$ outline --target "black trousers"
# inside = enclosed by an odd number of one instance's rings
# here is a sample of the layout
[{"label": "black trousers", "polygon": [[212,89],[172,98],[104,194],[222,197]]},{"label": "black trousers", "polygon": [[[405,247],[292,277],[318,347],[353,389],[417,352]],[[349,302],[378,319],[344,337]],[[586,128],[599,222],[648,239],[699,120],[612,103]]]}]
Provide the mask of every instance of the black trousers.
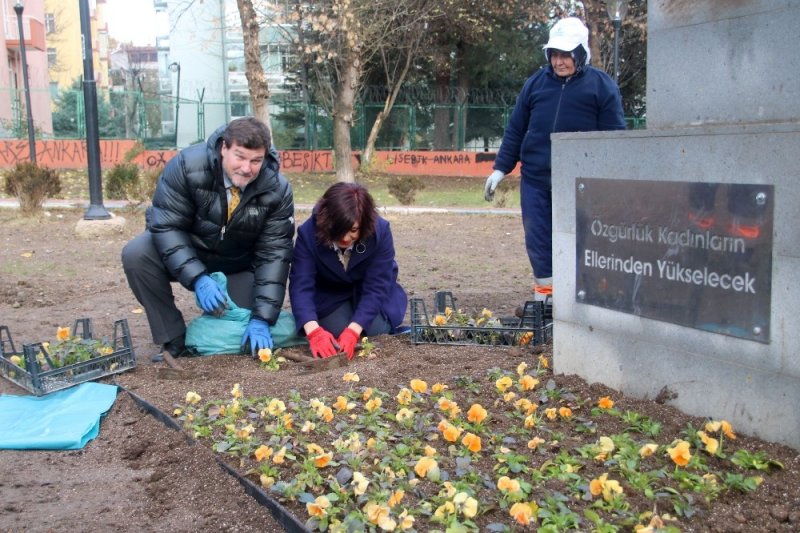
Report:
[{"label": "black trousers", "polygon": [[[134,295],[145,311],[154,343],[162,345],[174,339],[185,336],[186,326],[182,313],[176,305],[173,290],[173,283],[178,283],[167,270],[153,244],[150,232],[146,231],[127,243],[121,253],[123,267],[128,283]],[[240,307],[251,308],[253,295],[253,274],[250,270],[227,275],[227,288],[229,296]]]}]

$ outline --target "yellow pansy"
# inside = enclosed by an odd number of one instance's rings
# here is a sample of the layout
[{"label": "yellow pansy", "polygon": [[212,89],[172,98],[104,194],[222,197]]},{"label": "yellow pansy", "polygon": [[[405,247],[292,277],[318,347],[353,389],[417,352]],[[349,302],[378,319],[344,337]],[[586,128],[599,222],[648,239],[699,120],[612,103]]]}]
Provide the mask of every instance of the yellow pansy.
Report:
[{"label": "yellow pansy", "polygon": [[484,421],[488,414],[486,410],[481,405],[476,403],[471,406],[467,413],[467,417],[468,421],[479,424]]},{"label": "yellow pansy", "polygon": [[354,472],[352,481],[351,485],[355,496],[359,496],[364,494],[369,484],[369,480],[360,472]]},{"label": "yellow pansy", "polygon": [[598,407],[602,409],[609,409],[613,408],[614,404],[613,400],[608,396],[604,396],[606,397],[601,397],[598,401]]},{"label": "yellow pansy", "polygon": [[450,515],[455,514],[455,506],[452,501],[447,501],[438,507],[434,513],[434,517],[441,520],[446,518]]},{"label": "yellow pansy", "polygon": [[383,506],[371,501],[366,504],[363,510],[366,515],[369,522],[377,526],[381,520],[389,517],[390,510],[387,506]]},{"label": "yellow pansy", "polygon": [[496,388],[502,393],[507,392],[505,391],[514,384],[511,378],[507,376],[505,376],[496,380],[495,383]]},{"label": "yellow pansy", "polygon": [[413,418],[414,414],[412,411],[406,408],[402,408],[396,413],[395,418],[398,422],[402,422],[409,419]]},{"label": "yellow pansy", "polygon": [[347,398],[343,396],[338,396],[336,401],[332,406],[339,411],[345,411],[353,409],[355,406],[355,402],[348,402]]},{"label": "yellow pansy", "polygon": [[561,417],[566,418],[570,418],[573,414],[572,410],[569,407],[563,406],[559,408],[558,412]]},{"label": "yellow pansy", "polygon": [[545,416],[550,420],[555,420],[557,417],[557,409],[555,408],[549,408],[545,409]]},{"label": "yellow pansy", "polygon": [[398,490],[393,492],[388,501],[388,505],[391,507],[398,505],[403,499],[406,493],[402,490]]},{"label": "yellow pansy", "polygon": [[365,388],[362,395],[363,401],[366,401],[370,399],[373,393],[373,388],[369,387],[368,387],[366,388]]},{"label": "yellow pansy", "polygon": [[523,376],[528,367],[528,365],[526,362],[522,362],[517,366],[516,371],[519,376]]},{"label": "yellow pansy", "polygon": [[278,452],[273,455],[272,459],[273,463],[278,464],[282,464],[285,460],[285,456],[287,452],[286,447],[282,447]]},{"label": "yellow pansy", "polygon": [[538,360],[541,367],[546,369],[549,368],[549,361],[546,356],[542,354],[543,355],[539,355]]},{"label": "yellow pansy", "polygon": [[534,507],[536,504],[532,502],[530,503],[516,502],[509,510],[510,515],[519,525],[528,526],[534,517],[535,508]]},{"label": "yellow pansy", "polygon": [[448,386],[442,383],[435,383],[431,388],[432,393],[437,394],[441,393],[448,389]]},{"label": "yellow pansy", "polygon": [[428,385],[425,381],[418,379],[412,379],[410,382],[410,386],[413,391],[419,393],[423,393],[427,392]]},{"label": "yellow pansy", "polygon": [[320,468],[324,468],[329,464],[333,457],[333,452],[328,452],[315,456],[313,460],[315,467]]},{"label": "yellow pansy", "polygon": [[396,397],[398,404],[403,405],[408,405],[412,400],[412,393],[410,389],[403,387],[399,392]]},{"label": "yellow pansy", "polygon": [[419,459],[415,465],[414,470],[418,477],[422,478],[427,477],[431,474],[435,472],[438,474],[438,470],[439,470],[437,461],[431,457],[426,456]]},{"label": "yellow pansy", "polygon": [[641,458],[645,458],[650,456],[657,451],[658,445],[654,443],[649,443],[642,446],[639,450],[639,454]]},{"label": "yellow pansy", "polygon": [[433,319],[433,325],[436,326],[441,326],[445,325],[447,321],[447,317],[441,314],[436,314]]},{"label": "yellow pansy", "polygon": [[470,452],[476,453],[481,451],[481,439],[476,435],[472,433],[468,433],[462,440],[462,444],[468,448]]},{"label": "yellow pansy", "polygon": [[605,436],[601,436],[598,443],[599,453],[593,459],[600,461],[605,461],[614,450],[615,446],[613,442],[609,437]]},{"label": "yellow pansy", "polygon": [[464,492],[459,492],[454,496],[453,502],[456,509],[459,512],[467,518],[472,518],[477,515],[478,501]]},{"label": "yellow pansy", "polygon": [[202,398],[201,397],[200,395],[193,391],[190,391],[186,393],[185,401],[187,404],[194,405],[200,402]]},{"label": "yellow pansy", "polygon": [[530,449],[536,449],[539,445],[544,443],[546,441],[538,436],[528,441],[527,446]]},{"label": "yellow pansy", "polygon": [[527,391],[532,390],[539,384],[539,380],[531,376],[526,374],[520,378],[519,384],[523,391]]},{"label": "yellow pansy", "polygon": [[272,351],[268,348],[262,348],[260,349],[259,349],[257,354],[260,361],[263,362],[269,362],[272,358]]},{"label": "yellow pansy", "polygon": [[686,466],[689,462],[692,456],[690,450],[690,443],[679,439],[673,447],[667,448],[667,451],[675,464],[679,466]]},{"label": "yellow pansy", "polygon": [[506,493],[514,494],[520,492],[521,488],[519,481],[518,481],[507,476],[503,476],[498,479],[497,486],[500,491]]},{"label": "yellow pansy", "polygon": [[719,441],[715,438],[709,436],[703,431],[698,431],[697,434],[705,446],[706,451],[711,455],[716,455],[719,445]]},{"label": "yellow pansy", "polygon": [[56,337],[58,341],[65,341],[69,339],[70,337],[70,329],[67,327],[58,327]]},{"label": "yellow pansy", "polygon": [[272,399],[269,403],[267,407],[267,412],[273,416],[277,416],[285,412],[286,408],[284,402],[278,399]]},{"label": "yellow pansy", "polygon": [[241,398],[242,394],[241,388],[239,383],[236,383],[230,392],[231,396],[236,399]]},{"label": "yellow pansy", "polygon": [[400,529],[405,531],[414,527],[415,520],[414,516],[409,515],[407,510],[405,510],[398,516],[399,524]]},{"label": "yellow pansy", "polygon": [[382,403],[382,402],[381,398],[377,397],[375,398],[369,399],[365,405],[366,410],[370,412],[372,412],[381,407]]},{"label": "yellow pansy", "polygon": [[255,459],[259,462],[269,458],[273,454],[273,449],[265,445],[260,445],[254,452]]},{"label": "yellow pansy", "polygon": [[356,382],[360,381],[360,378],[357,373],[351,372],[346,372],[343,377],[343,381],[348,382]]},{"label": "yellow pansy", "polygon": [[327,509],[331,506],[330,502],[327,497],[323,495],[316,498],[314,502],[308,502],[306,505],[308,513],[313,517],[321,518],[327,515]]}]

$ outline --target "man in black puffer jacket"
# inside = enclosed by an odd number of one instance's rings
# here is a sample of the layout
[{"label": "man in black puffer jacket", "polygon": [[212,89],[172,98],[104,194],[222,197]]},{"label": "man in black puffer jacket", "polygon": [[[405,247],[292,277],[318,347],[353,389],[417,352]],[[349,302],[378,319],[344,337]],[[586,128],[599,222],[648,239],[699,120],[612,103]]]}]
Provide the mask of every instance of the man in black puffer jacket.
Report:
[{"label": "man in black puffer jacket", "polygon": [[127,243],[122,252],[122,263],[129,285],[146,312],[154,343],[163,345],[163,352],[153,360],[164,358],[173,365],[172,357],[191,355],[185,346],[186,324],[174,301],[171,282],[177,281],[185,288],[196,292],[197,301],[205,313],[222,313],[226,302],[222,288],[208,274],[219,271],[227,275],[229,295],[236,304],[252,310],[252,317],[241,342],[254,355],[260,348],[273,348],[269,326],[276,323],[284,299],[294,237],[294,206],[291,186],[280,172],[277,152],[272,148],[270,130],[256,118],[248,117],[234,120],[214,132],[205,145],[197,144],[184,149],[169,161],[159,179],[152,203],[146,214],[146,231]]}]

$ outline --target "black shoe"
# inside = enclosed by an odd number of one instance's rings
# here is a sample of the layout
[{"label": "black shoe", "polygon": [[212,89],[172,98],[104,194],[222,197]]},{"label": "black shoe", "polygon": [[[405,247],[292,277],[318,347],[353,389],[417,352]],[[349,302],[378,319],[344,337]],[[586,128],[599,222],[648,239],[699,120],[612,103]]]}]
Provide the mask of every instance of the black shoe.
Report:
[{"label": "black shoe", "polygon": [[162,351],[150,357],[151,362],[163,362],[164,360],[163,352],[168,352],[173,358],[186,357],[196,357],[202,355],[193,347],[188,347],[184,345],[178,345],[172,341],[163,344]]}]

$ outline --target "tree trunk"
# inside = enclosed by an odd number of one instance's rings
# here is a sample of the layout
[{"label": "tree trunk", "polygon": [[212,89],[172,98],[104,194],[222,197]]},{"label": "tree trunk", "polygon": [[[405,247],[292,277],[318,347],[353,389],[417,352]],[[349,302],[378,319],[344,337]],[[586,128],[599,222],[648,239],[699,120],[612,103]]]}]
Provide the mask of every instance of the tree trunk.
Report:
[{"label": "tree trunk", "polygon": [[342,77],[334,105],[333,124],[333,136],[335,167],[337,181],[352,183],[355,179],[352,163],[351,130],[353,123],[354,106],[359,73],[355,58],[348,54],[341,72]]},{"label": "tree trunk", "polygon": [[408,53],[401,73],[391,86],[382,110],[378,114],[369,134],[362,156],[360,166],[361,170],[367,171],[371,164],[375,149],[375,144],[383,124],[391,111],[406,77],[414,58],[414,54]]},{"label": "tree trunk", "polygon": [[451,118],[450,108],[445,105],[450,103],[448,98],[450,78],[449,73],[441,73],[436,76],[435,96],[434,123],[434,150],[450,150],[450,130]]},{"label": "tree trunk", "polygon": [[241,21],[243,34],[246,74],[251,103],[252,114],[271,128],[269,112],[269,102],[270,94],[268,85],[261,60],[259,40],[259,26],[252,0],[237,0],[237,3]]}]

